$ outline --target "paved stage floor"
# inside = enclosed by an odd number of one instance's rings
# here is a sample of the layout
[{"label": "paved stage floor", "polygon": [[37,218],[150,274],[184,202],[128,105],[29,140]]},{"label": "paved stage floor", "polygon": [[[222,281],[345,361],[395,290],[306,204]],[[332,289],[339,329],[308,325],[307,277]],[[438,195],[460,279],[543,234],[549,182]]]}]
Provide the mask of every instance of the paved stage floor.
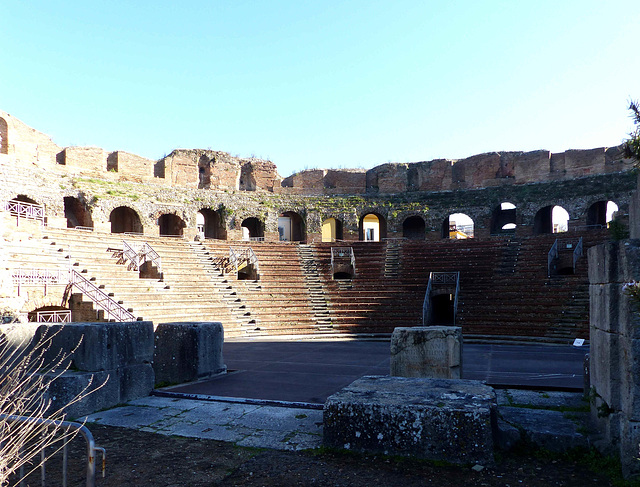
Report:
[{"label": "paved stage floor", "polygon": [[[169,392],[201,396],[210,396],[316,404],[323,404],[328,396],[365,375],[388,375],[390,363],[389,341],[345,340],[245,340],[225,340],[223,357],[230,373],[212,379],[164,389]],[[583,390],[583,359],[589,348],[583,347],[543,345],[465,344],[463,350],[463,378],[483,380],[490,385],[501,387],[522,387],[538,389]]]}]

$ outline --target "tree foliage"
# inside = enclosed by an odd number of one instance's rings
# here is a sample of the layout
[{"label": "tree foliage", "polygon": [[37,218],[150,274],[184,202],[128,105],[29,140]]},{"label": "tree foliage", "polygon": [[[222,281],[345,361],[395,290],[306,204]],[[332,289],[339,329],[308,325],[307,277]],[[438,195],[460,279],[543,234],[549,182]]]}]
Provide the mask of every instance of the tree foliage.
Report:
[{"label": "tree foliage", "polygon": [[636,166],[640,165],[640,104],[636,101],[631,100],[629,103],[629,108],[634,125],[634,128],[629,135],[629,139],[624,143],[624,153],[626,158],[634,159]]}]

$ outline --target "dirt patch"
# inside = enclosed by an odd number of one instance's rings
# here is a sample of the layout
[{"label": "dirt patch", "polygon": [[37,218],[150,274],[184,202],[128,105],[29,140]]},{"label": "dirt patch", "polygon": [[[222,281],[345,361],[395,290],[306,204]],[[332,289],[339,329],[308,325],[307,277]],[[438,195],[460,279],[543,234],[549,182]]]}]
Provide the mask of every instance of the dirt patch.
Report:
[{"label": "dirt patch", "polygon": [[[531,453],[502,455],[495,467],[475,471],[469,467],[437,465],[426,461],[326,451],[302,452],[288,452],[242,448],[220,441],[167,436],[108,426],[89,425],[97,444],[107,449],[107,476],[97,479],[97,487],[146,486],[154,487],[255,486],[316,486],[373,487],[453,486],[514,487],[519,485],[537,487],[547,486],[604,487],[613,485],[602,470],[596,473],[579,460],[559,459]],[[76,463],[70,473],[69,486],[85,486],[82,466]],[[57,459],[47,466],[48,485],[59,485],[59,463]],[[83,445],[75,439],[71,457],[82,456]],[[38,475],[28,481],[31,486],[40,485]]]}]

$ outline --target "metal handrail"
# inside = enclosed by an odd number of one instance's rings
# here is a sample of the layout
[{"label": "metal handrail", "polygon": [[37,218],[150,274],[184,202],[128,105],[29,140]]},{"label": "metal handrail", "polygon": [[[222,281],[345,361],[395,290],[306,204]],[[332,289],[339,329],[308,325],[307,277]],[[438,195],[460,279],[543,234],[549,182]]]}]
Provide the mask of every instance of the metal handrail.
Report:
[{"label": "metal handrail", "polygon": [[548,277],[550,277],[551,276],[552,264],[555,259],[558,259],[558,239],[556,239],[548,253]]},{"label": "metal handrail", "polygon": [[[96,452],[101,452],[102,456],[102,477],[105,478],[106,466],[106,452],[104,448],[96,446],[93,436],[86,426],[80,423],[22,416],[8,415],[0,414],[0,418],[4,421],[28,423],[33,423],[38,425],[49,426],[60,429],[76,431],[84,438],[87,445],[86,482],[86,487],[95,487],[95,470]],[[63,457],[62,486],[67,487],[68,445],[66,441],[62,447]],[[40,466],[41,472],[42,485],[45,485],[46,478],[45,473],[45,464],[43,460]],[[24,469],[20,468],[20,487],[24,486]],[[44,450],[41,453],[41,458],[45,459]],[[63,438],[57,441],[65,441]]]},{"label": "metal handrail", "polygon": [[75,286],[85,295],[104,311],[107,319],[113,319],[116,321],[136,321],[136,317],[117,302],[75,270],[72,270],[70,283]]},{"label": "metal handrail", "polygon": [[259,273],[259,262],[257,257],[255,253],[251,247],[243,248],[235,248],[229,247],[229,261],[232,267],[237,272],[241,264],[245,262],[248,264],[251,264],[255,266],[256,273],[260,274]]},{"label": "metal handrail", "polygon": [[331,247],[331,266],[332,274],[335,273],[335,261],[338,258],[347,258],[350,260],[350,264],[353,270],[354,277],[356,273],[356,265],[355,254],[352,247]]},{"label": "metal handrail", "polygon": [[94,230],[94,228],[93,227],[83,226],[76,226],[72,228],[75,230],[93,232]]},{"label": "metal handrail", "polygon": [[124,261],[129,260],[130,262],[128,269],[138,271],[141,265],[149,261],[153,263],[157,267],[159,272],[162,272],[161,259],[159,255],[151,245],[144,241],[139,248],[136,243],[130,243],[123,239],[123,247],[124,247],[122,255]]},{"label": "metal handrail", "polygon": [[583,239],[581,236],[573,252],[573,270],[575,275],[576,266],[578,259],[584,254],[583,249]]},{"label": "metal handrail", "polygon": [[45,213],[44,205],[25,202],[14,200],[12,200],[4,203],[4,210],[9,212],[12,216],[16,216],[19,222],[20,217],[30,219],[34,219],[44,223]]},{"label": "metal handrail", "polygon": [[423,304],[423,326],[428,326],[431,319],[431,314],[430,297],[432,289],[434,285],[450,285],[455,284],[454,304],[453,315],[453,322],[455,325],[460,289],[460,274],[459,270],[454,272],[430,272],[427,287]]},{"label": "metal handrail", "polygon": [[12,279],[14,284],[42,284],[65,285],[69,283],[69,269],[54,269],[56,270],[40,268],[20,268],[12,270]]}]

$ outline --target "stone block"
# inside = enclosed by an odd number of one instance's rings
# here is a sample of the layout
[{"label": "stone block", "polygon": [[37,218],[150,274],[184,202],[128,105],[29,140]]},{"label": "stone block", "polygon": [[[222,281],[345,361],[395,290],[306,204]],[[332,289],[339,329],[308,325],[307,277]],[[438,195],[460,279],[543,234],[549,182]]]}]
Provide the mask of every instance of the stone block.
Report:
[{"label": "stone block", "polygon": [[620,340],[620,395],[621,409],[627,419],[634,421],[640,421],[640,339],[631,339],[627,337]]},{"label": "stone block", "polygon": [[620,323],[619,318],[620,306],[624,306],[627,303],[621,303],[620,297],[622,290],[622,286],[616,282],[611,284],[591,284],[589,287],[590,309],[590,326],[608,332],[619,332]]},{"label": "stone block", "polygon": [[181,322],[179,323],[162,323],[158,325],[155,335],[155,344],[154,367],[157,383],[165,383],[174,384],[192,381],[197,379],[214,375],[226,371],[222,353],[224,336],[222,324],[218,322]]},{"label": "stone block", "polygon": [[413,456],[462,464],[476,462],[484,465],[493,463],[493,426],[496,421],[496,397],[493,389],[478,381],[394,377],[382,376],[367,376],[357,380],[347,387],[327,399],[324,406],[324,444],[329,447],[395,455]]},{"label": "stone block", "polygon": [[617,411],[621,409],[620,398],[620,386],[621,380],[620,373],[621,361],[620,363],[619,335],[600,330],[596,328],[591,328],[590,333],[590,339],[591,343],[590,348],[590,377],[591,385],[595,391],[609,407]]},{"label": "stone block", "polygon": [[155,374],[151,363],[138,364],[120,367],[115,373],[117,377],[119,385],[120,402],[125,402],[150,395],[155,385]]},{"label": "stone block", "polygon": [[594,246],[588,249],[587,253],[588,261],[589,282],[592,284],[606,284],[618,282],[618,246],[613,242],[608,242],[603,244]]},{"label": "stone block", "polygon": [[48,325],[43,325],[37,330],[36,337],[46,333],[53,335],[51,346],[44,359],[49,363],[55,359],[60,352],[68,353],[77,348],[66,364],[75,370],[88,371],[114,370],[121,366],[147,362],[151,362],[153,358],[153,324],[149,321],[109,323],[104,322],[94,323],[76,323]]},{"label": "stone block", "polygon": [[[46,396],[52,401],[49,410],[49,414],[63,408],[67,414],[67,419],[77,418],[102,409],[113,407],[121,402],[119,382],[117,374],[103,371],[99,372],[87,372],[67,371],[52,382],[47,391]],[[69,405],[88,386],[87,392],[92,391],[82,401]]]},{"label": "stone block", "polygon": [[452,379],[460,379],[462,374],[462,331],[460,327],[440,326],[431,326],[429,327],[411,327],[395,328],[391,338],[391,375],[403,377],[426,377]]}]

